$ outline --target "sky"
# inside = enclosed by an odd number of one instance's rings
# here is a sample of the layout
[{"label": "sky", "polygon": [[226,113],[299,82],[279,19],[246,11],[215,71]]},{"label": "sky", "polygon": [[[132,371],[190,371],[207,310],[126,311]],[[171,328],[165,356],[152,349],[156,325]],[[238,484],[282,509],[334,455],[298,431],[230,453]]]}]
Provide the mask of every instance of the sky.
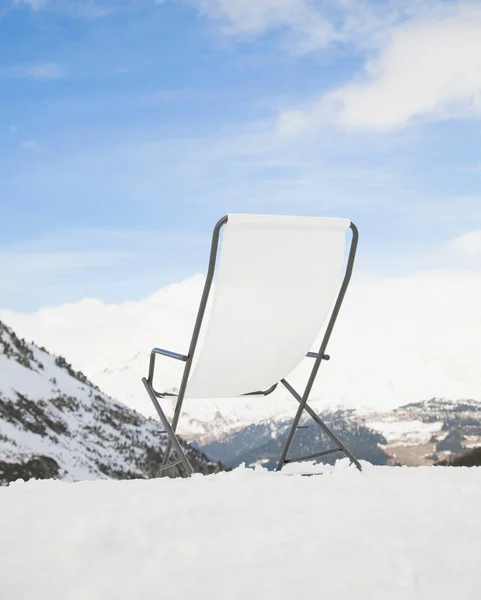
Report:
[{"label": "sky", "polygon": [[481,250],[481,3],[449,0],[163,0],[1,0],[0,7],[0,317],[21,335],[65,356],[111,393],[146,412],[139,380],[152,345],[185,352],[207,262],[212,228],[218,219],[229,211],[348,217],[360,227],[360,244],[352,285],[331,344],[342,360],[333,372],[329,402],[389,407],[438,395],[479,398]]},{"label": "sky", "polygon": [[92,296],[106,302],[141,299],[167,284],[204,271],[212,226],[226,212],[254,212],[338,216],[351,218],[362,231],[358,271],[370,276],[408,275],[424,268],[479,268],[481,249],[481,4],[477,2],[432,1],[290,0],[104,0],[1,0],[0,19],[0,308],[28,312]]}]

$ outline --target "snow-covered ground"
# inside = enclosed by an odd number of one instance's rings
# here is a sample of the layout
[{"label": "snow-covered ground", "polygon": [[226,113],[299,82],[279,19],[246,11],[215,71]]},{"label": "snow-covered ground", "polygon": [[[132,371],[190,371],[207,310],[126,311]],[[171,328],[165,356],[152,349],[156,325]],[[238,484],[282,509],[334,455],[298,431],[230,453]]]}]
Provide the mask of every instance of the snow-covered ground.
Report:
[{"label": "snow-covered ground", "polygon": [[241,469],[208,477],[198,475],[189,480],[109,481],[70,483],[52,481],[16,483],[0,490],[0,577],[1,597],[10,600],[171,600],[206,600],[315,598],[406,600],[447,599],[478,600],[481,587],[479,560],[481,553],[481,468],[395,468],[366,466],[362,475],[342,461],[335,467],[325,467],[322,476],[305,477]]}]

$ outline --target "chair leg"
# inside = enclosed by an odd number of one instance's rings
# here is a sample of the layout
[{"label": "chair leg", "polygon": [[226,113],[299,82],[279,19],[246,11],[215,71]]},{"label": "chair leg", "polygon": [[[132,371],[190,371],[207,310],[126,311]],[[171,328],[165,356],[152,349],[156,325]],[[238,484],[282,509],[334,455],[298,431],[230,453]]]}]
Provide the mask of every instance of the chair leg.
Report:
[{"label": "chair leg", "polygon": [[[351,463],[355,465],[358,470],[362,472],[362,468],[359,462],[345,445],[320,418],[317,414],[307,403],[307,398],[305,401],[298,393],[284,378],[281,382],[299,403],[298,410],[290,429],[286,443],[284,447],[276,470],[280,471],[284,465],[288,462],[287,455],[293,439],[296,430],[304,409],[314,421],[336,445],[336,450],[318,453],[317,456],[321,456],[327,454],[337,451],[341,452],[350,459]],[[310,457],[300,457],[298,460]]]},{"label": "chair leg", "polygon": [[193,468],[185,454],[178,440],[178,439],[162,409],[148,380],[144,377],[142,381],[163,425],[168,436],[169,440],[164,456],[162,467],[169,468],[174,465],[167,464],[167,462],[170,457],[172,446],[179,458],[179,461],[175,461],[182,463],[187,476],[191,476],[194,472]]},{"label": "chair leg", "polygon": [[[289,451],[296,430],[300,421],[304,407],[301,401],[293,421],[290,428],[286,442],[280,456],[276,471],[280,471],[286,463],[287,455]],[[284,383],[284,380],[281,381]]]},{"label": "chair leg", "polygon": [[[175,434],[180,416],[183,402],[183,396],[180,391],[179,394],[176,405],[174,411],[173,420],[172,418],[171,428],[174,433]],[[172,449],[172,444],[170,438],[165,452],[163,461],[162,465],[165,465],[169,460]]]}]

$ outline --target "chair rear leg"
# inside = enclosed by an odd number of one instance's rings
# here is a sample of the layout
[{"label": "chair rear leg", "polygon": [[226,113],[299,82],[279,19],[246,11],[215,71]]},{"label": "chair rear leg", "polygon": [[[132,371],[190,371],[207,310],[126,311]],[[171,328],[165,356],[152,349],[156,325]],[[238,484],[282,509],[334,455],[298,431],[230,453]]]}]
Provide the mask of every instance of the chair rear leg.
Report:
[{"label": "chair rear leg", "polygon": [[307,403],[300,395],[284,378],[281,382],[299,403],[298,410],[290,429],[286,443],[284,447],[276,470],[279,472],[286,463],[287,455],[304,409],[315,422],[336,445],[340,452],[350,459],[351,463],[355,465],[358,470],[362,472],[362,468],[359,462],[348,448],[343,443],[320,418],[317,414]]},{"label": "chair rear leg", "polygon": [[290,428],[286,442],[280,456],[276,471],[280,471],[286,463],[286,459],[297,428],[304,408],[301,403],[299,406],[293,421]]},{"label": "chair rear leg", "polygon": [[350,460],[354,464],[358,470],[362,472],[362,468],[359,462],[351,452],[327,425],[324,423],[310,406],[306,404],[305,409],[306,411],[311,417],[322,429],[326,434],[339,448]]}]

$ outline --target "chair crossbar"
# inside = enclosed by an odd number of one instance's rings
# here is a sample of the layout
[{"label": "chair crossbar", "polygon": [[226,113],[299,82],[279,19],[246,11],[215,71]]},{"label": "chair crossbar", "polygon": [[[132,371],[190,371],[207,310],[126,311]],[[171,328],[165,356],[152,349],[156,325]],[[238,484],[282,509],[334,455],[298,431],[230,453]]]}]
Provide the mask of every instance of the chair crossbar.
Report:
[{"label": "chair crossbar", "polygon": [[163,472],[168,470],[172,468],[181,464],[182,464],[182,459],[179,458],[179,459],[172,461],[168,461],[170,462],[166,465],[162,465],[159,467],[158,468],[159,472]]},{"label": "chair crossbar", "polygon": [[343,450],[339,448],[331,449],[311,454],[292,458],[285,458],[285,464],[309,460],[328,455],[340,452]]},{"label": "chair crossbar", "polygon": [[339,449],[342,452],[350,459],[351,463],[355,465],[358,470],[362,471],[361,465],[351,452],[308,404],[300,394],[294,389],[292,385],[284,379],[280,380],[284,386],[299,403],[299,408],[290,430],[289,435],[278,465],[277,470],[281,469],[287,458],[287,454],[294,434],[304,410],[324,432]]},{"label": "chair crossbar", "polygon": [[[315,352],[308,352],[306,355],[306,357],[318,359],[319,353]],[[330,360],[330,356],[326,354],[325,353],[322,357],[322,359],[327,361]]]}]

